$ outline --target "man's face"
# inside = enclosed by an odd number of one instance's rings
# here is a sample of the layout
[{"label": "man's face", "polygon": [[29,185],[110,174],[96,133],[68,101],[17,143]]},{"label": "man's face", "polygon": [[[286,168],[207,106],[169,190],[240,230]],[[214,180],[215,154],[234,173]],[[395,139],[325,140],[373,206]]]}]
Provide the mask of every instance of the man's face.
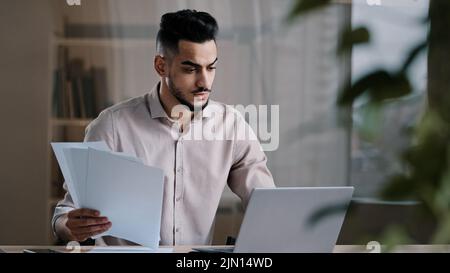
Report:
[{"label": "man's face", "polygon": [[183,104],[189,107],[193,111],[195,106],[197,109],[204,108],[207,104],[211,92],[214,79],[217,60],[217,49],[216,44],[213,40],[202,43],[197,43],[184,40],[179,41],[179,49],[178,54],[172,56],[168,62],[169,74],[165,79],[171,93],[175,97]]}]

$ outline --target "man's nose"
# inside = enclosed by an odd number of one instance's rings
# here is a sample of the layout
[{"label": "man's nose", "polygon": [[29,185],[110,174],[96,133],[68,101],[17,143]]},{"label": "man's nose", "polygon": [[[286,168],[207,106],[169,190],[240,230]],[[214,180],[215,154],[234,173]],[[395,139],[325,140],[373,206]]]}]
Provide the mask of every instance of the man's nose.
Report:
[{"label": "man's nose", "polygon": [[198,73],[198,76],[196,84],[199,89],[202,88],[208,90],[209,90],[210,82],[212,80],[210,76],[206,70],[202,70],[202,71]]}]

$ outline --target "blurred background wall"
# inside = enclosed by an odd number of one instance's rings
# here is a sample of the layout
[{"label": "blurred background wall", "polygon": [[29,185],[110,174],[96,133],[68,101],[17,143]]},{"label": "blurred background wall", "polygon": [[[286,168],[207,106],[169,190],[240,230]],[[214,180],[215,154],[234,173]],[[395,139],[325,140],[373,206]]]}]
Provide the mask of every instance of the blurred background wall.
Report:
[{"label": "blurred background wall", "polygon": [[[280,112],[278,148],[267,152],[268,164],[278,186],[334,186],[357,185],[355,195],[361,197],[374,197],[391,165],[384,158],[381,165],[379,155],[390,150],[389,146],[365,145],[357,126],[351,127],[349,120],[359,121],[358,107],[352,114],[352,109],[338,109],[335,102],[341,87],[348,83],[362,71],[375,66],[367,58],[382,52],[362,51],[337,57],[336,52],[343,29],[363,23],[376,23],[388,7],[368,7],[363,0],[353,7],[348,4],[337,4],[301,17],[290,24],[284,22],[295,1],[287,0],[249,0],[244,1],[222,0],[81,0],[81,6],[69,6],[65,0],[0,0],[0,80],[1,142],[3,148],[0,153],[0,244],[45,244],[54,242],[50,230],[50,216],[53,207],[63,193],[61,186],[63,180],[49,146],[50,141],[82,141],[85,128],[101,109],[122,100],[149,92],[158,79],[153,69],[156,35],[161,15],[167,12],[187,8],[210,12],[217,19],[220,28],[218,41],[219,63],[212,98],[233,105],[279,105]],[[218,212],[214,243],[223,244],[227,235],[236,235],[242,216],[239,200],[226,188]],[[400,30],[392,28],[403,23],[393,20],[378,28],[384,39],[374,49],[401,47],[403,41],[396,39]],[[94,105],[81,103],[72,98],[78,82],[82,93],[96,101]],[[413,99],[413,103],[406,102],[407,113],[416,114],[416,107],[422,101]],[[416,6],[414,16],[426,15],[426,9]],[[387,118],[390,122],[398,116],[398,112],[392,111]],[[63,71],[71,71],[69,79],[59,77]],[[401,123],[411,120],[407,114]],[[406,33],[402,38],[408,40]],[[392,54],[401,54],[394,50]]]},{"label": "blurred background wall", "polygon": [[0,106],[0,122],[1,126],[0,141],[1,146],[0,161],[0,244],[40,244],[48,242],[48,217],[50,209],[48,205],[49,195],[49,148],[48,143],[49,137],[48,128],[50,112],[51,78],[51,45],[50,40],[53,28],[52,11],[49,1],[29,1],[25,0],[11,1],[1,0],[0,5]]}]

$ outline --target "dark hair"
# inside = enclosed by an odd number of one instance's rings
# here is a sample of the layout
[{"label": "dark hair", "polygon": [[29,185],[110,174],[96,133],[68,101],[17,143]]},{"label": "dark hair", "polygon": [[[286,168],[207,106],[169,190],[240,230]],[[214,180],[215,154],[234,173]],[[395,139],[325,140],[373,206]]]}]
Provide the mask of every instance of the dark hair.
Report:
[{"label": "dark hair", "polygon": [[185,40],[198,43],[202,43],[211,40],[215,40],[218,30],[218,26],[216,21],[208,12],[199,12],[195,10],[189,10],[187,9],[165,14],[161,17],[160,28],[157,35],[157,52],[168,54],[168,50],[173,53],[178,53],[178,42],[181,40]]}]

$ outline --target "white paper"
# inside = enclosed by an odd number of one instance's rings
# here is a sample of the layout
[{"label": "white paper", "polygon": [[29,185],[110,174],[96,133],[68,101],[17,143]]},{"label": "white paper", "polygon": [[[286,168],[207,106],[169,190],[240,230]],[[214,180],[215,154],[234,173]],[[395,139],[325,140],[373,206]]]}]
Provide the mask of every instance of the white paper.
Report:
[{"label": "white paper", "polygon": [[[71,183],[72,191],[69,187],[69,191],[72,197],[76,196],[78,203],[76,206],[78,208],[86,207],[86,202],[85,200],[87,188],[87,176],[88,164],[89,160],[88,155],[88,148],[93,146],[87,146],[85,147],[77,148],[71,147],[62,149],[71,180],[70,185]],[[130,162],[143,163],[140,159],[124,153],[114,152],[110,152],[111,154],[123,158],[121,159],[132,161]]]},{"label": "white paper", "polygon": [[94,237],[95,238],[109,235],[128,240],[149,248],[156,250],[159,245],[164,175],[161,169],[144,165],[140,159],[124,153],[110,152],[105,142],[87,142],[83,143],[51,143],[67,183],[69,191],[77,208],[88,208],[97,210],[111,221],[112,227],[106,232]]},{"label": "white paper", "polygon": [[156,248],[159,244],[159,237],[162,205],[163,185],[163,172],[161,169],[147,166],[136,162],[131,161],[110,153],[89,148],[88,151],[88,172],[85,207],[98,210],[111,221],[112,225],[111,229],[97,237],[109,235],[125,239],[147,247]]},{"label": "white paper", "polygon": [[69,189],[72,199],[75,195],[79,203],[78,204],[77,208],[81,208],[85,203],[84,196],[85,198],[86,187],[88,156],[88,148],[64,148],[63,151],[69,170],[71,178],[71,183],[73,188],[72,192],[69,187]]},{"label": "white paper", "polygon": [[[71,194],[76,192],[74,187],[72,175],[68,166],[66,159],[64,155],[63,149],[68,148],[85,148],[89,147],[94,148],[99,150],[110,151],[107,145],[103,140],[98,142],[57,142],[51,143],[54,152],[58,162],[66,183]],[[79,201],[77,196],[72,196],[72,199],[76,207],[79,207]]]}]

